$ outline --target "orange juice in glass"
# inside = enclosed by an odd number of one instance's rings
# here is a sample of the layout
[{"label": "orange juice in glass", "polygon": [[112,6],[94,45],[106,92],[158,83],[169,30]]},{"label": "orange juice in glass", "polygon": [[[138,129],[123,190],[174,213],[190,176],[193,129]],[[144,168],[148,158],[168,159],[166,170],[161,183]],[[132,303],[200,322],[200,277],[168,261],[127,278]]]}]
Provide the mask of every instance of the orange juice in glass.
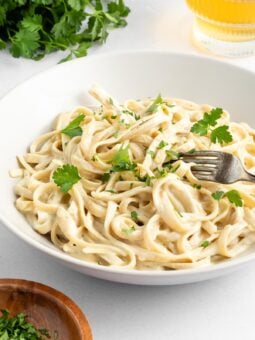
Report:
[{"label": "orange juice in glass", "polygon": [[217,54],[236,57],[246,56],[255,54],[255,0],[186,0],[191,10],[195,13],[196,17],[194,27],[194,39],[209,50]]}]

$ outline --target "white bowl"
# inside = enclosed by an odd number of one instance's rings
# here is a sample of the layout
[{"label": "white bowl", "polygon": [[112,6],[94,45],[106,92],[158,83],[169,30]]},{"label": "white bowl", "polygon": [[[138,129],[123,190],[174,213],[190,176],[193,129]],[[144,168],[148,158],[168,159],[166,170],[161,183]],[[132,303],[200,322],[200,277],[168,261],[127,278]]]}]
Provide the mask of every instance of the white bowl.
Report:
[{"label": "white bowl", "polygon": [[65,265],[73,269],[92,276],[108,280],[133,284],[160,285],[181,284],[204,280],[225,274],[242,266],[249,261],[255,259],[255,247],[245,254],[231,260],[201,268],[162,272],[126,270],[113,269],[91,264],[75,259],[59,250],[45,238],[34,231],[15,207],[13,189],[14,181],[8,177],[8,170],[17,167],[15,158],[17,154],[23,154],[26,148],[36,136],[48,129],[55,116],[61,111],[69,109],[78,104],[90,104],[91,100],[86,93],[88,89],[94,82],[99,84],[121,101],[128,98],[141,98],[151,96],[156,96],[159,92],[165,96],[178,97],[222,107],[230,111],[232,120],[237,121],[244,121],[255,127],[254,102],[255,74],[227,64],[205,58],[164,52],[135,52],[117,53],[88,57],[59,65],[30,79],[13,90],[0,101],[1,122],[0,145],[1,162],[0,171],[0,190],[1,194],[0,219],[10,230],[29,244],[54,258]]}]

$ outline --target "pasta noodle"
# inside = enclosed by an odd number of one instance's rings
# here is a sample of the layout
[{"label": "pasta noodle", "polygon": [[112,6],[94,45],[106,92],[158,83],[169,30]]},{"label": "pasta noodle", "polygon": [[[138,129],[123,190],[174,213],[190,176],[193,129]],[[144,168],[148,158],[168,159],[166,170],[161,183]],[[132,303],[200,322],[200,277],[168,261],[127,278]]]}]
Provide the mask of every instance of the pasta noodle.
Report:
[{"label": "pasta noodle", "polygon": [[[217,262],[227,258],[232,258],[245,251],[255,240],[255,185],[247,182],[240,182],[230,185],[226,185],[198,180],[191,171],[192,163],[185,163],[177,158],[170,164],[169,157],[192,150],[218,150],[228,152],[238,156],[247,170],[255,175],[255,132],[247,124],[230,122],[228,114],[225,110],[219,120],[220,124],[228,124],[234,140],[228,144],[213,144],[208,136],[200,136],[190,132],[192,125],[212,109],[209,105],[199,105],[185,100],[165,98],[161,101],[150,99],[126,101],[122,106],[100,88],[94,86],[89,93],[101,103],[97,108],[78,107],[70,112],[61,113],[56,119],[53,131],[40,136],[32,143],[27,153],[18,157],[20,169],[11,172],[11,176],[19,178],[15,186],[17,208],[38,233],[50,236],[51,241],[59,248],[70,255],[83,260],[101,265],[129,269],[152,270],[184,269]],[[54,172],[65,164],[70,164],[77,168],[81,179],[71,187],[68,193],[61,191],[54,181]],[[238,190],[244,205],[235,207],[226,197],[216,201],[211,195],[217,191],[226,191],[233,189]],[[85,115],[80,124],[81,134],[71,138],[62,131],[79,115]],[[114,158],[122,152],[128,157],[127,164],[121,163],[122,168],[114,167]]]}]

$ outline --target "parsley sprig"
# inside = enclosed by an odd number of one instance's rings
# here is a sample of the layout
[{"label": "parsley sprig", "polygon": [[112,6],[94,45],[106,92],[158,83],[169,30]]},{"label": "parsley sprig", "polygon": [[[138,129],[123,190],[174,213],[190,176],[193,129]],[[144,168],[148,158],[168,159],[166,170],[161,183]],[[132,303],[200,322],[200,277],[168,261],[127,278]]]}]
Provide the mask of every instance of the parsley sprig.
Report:
[{"label": "parsley sprig", "polygon": [[200,247],[205,248],[207,248],[210,244],[211,243],[207,240],[203,241],[200,245]]},{"label": "parsley sprig", "polygon": [[225,125],[220,126],[213,129],[211,128],[216,126],[218,119],[222,116],[223,112],[224,111],[220,108],[213,108],[209,113],[205,112],[203,118],[196,123],[191,127],[191,132],[192,132],[201,136],[206,136],[210,131],[211,133],[210,138],[212,143],[218,143],[222,144],[232,142],[233,138],[229,130],[229,126]]},{"label": "parsley sprig", "polygon": [[134,222],[138,222],[138,213],[135,211],[131,211],[131,215],[130,213],[131,217],[131,218]]},{"label": "parsley sprig", "polygon": [[2,314],[0,318],[0,339],[5,340],[11,339],[14,340],[26,339],[27,340],[42,340],[47,338],[50,339],[58,339],[57,334],[51,337],[49,333],[46,329],[36,329],[31,323],[27,321],[27,317],[24,313],[20,313],[13,317],[9,317],[9,311],[5,309],[6,310],[0,310]]},{"label": "parsley sprig", "polygon": [[137,166],[133,163],[132,163],[129,157],[129,151],[128,153],[129,147],[130,146],[126,146],[125,148],[122,146],[121,146],[114,156],[112,160],[112,165],[111,172],[129,171],[134,169]]},{"label": "parsley sprig", "polygon": [[82,128],[80,127],[80,123],[84,120],[85,116],[84,114],[81,114],[78,116],[69,123],[65,128],[61,130],[62,133],[67,135],[71,138],[77,136],[81,136],[82,134]]},{"label": "parsley sprig", "polygon": [[130,159],[128,149],[129,151],[129,146],[125,147],[121,146],[114,156],[111,163],[112,163],[112,167],[110,168],[109,172],[104,173],[101,178],[102,182],[105,183],[109,181],[111,174],[111,173],[116,172],[128,171],[132,171],[136,168],[136,164],[132,162],[131,161]]},{"label": "parsley sprig", "polygon": [[158,107],[162,104],[163,104],[163,100],[160,94],[159,94],[152,103],[146,110],[146,112],[151,113],[153,113],[157,111]]},{"label": "parsley sprig", "polygon": [[130,11],[123,0],[110,1],[107,5],[101,0],[10,0],[6,1],[0,1],[0,49],[8,48],[11,54],[15,57],[21,57],[30,58],[36,60],[43,58],[46,54],[54,51],[61,50],[70,52],[62,61],[68,60],[78,57],[86,56],[88,50],[95,42],[104,43],[108,36],[110,28],[124,27],[127,23],[125,19],[128,15]]},{"label": "parsley sprig", "polygon": [[122,228],[122,232],[127,236],[131,235],[135,230],[136,232],[136,230],[135,226],[132,226],[128,228]]},{"label": "parsley sprig", "polygon": [[73,186],[75,184],[81,179],[80,175],[79,175],[77,167],[73,166],[75,165],[68,164],[63,165],[63,166],[56,169],[53,174],[53,179],[55,183],[59,186],[61,191],[65,193],[67,193]]},{"label": "parsley sprig", "polygon": [[243,202],[239,192],[236,190],[231,190],[226,192],[222,191],[217,191],[213,193],[212,192],[212,196],[215,200],[219,200],[218,201],[223,198],[226,197],[229,201],[231,203],[238,207],[242,207],[243,206]]}]

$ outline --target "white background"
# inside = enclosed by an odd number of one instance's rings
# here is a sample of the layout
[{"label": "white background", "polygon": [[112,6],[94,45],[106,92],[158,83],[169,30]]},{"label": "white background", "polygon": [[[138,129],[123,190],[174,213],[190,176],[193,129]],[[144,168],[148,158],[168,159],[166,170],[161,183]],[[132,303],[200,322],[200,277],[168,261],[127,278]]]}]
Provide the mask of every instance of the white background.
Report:
[{"label": "white background", "polygon": [[[64,292],[77,302],[86,315],[91,325],[95,340],[213,340],[255,340],[255,264],[250,264],[238,272],[225,277],[206,282],[181,286],[163,287],[144,287],[124,285],[97,280],[72,271],[63,267],[44,255],[25,244],[0,225],[0,277],[24,278],[38,281],[52,286]],[[112,32],[105,46],[94,48],[89,54],[101,53],[114,50],[141,49],[162,49],[197,54],[206,54],[198,50],[192,45],[190,33],[192,17],[183,0],[127,0],[132,12],[128,19],[128,27]],[[59,53],[53,54],[38,62],[21,59],[14,59],[5,52],[0,52],[0,97],[19,83],[33,75],[54,65],[63,56]],[[224,60],[255,71],[255,57],[242,59]],[[0,116],[5,112],[0,112]]]}]

